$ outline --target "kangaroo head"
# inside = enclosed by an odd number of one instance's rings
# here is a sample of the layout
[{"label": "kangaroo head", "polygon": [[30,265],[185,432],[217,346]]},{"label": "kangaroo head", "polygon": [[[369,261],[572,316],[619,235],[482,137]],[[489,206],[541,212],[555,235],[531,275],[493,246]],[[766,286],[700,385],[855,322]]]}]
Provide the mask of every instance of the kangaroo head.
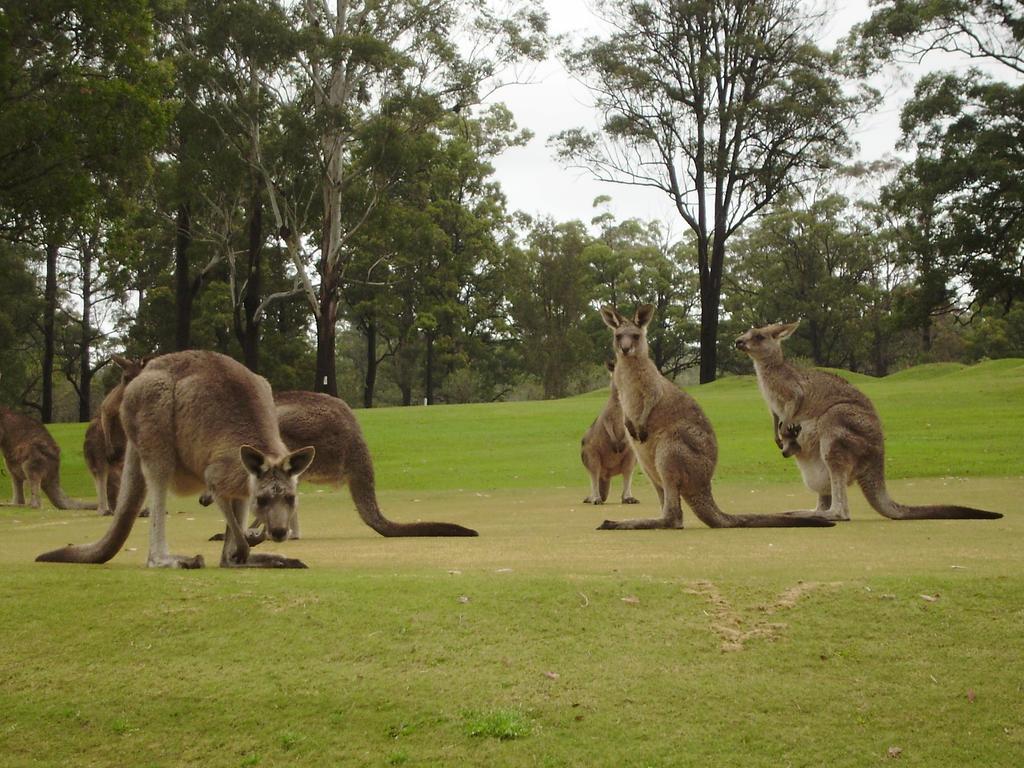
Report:
[{"label": "kangaroo head", "polygon": [[781,342],[792,334],[799,325],[799,321],[791,323],[779,323],[750,329],[736,339],[735,344],[737,349],[744,352],[756,360],[761,360],[777,355],[781,356]]},{"label": "kangaroo head", "polygon": [[241,460],[250,477],[251,505],[254,522],[263,525],[273,541],[282,541],[287,537],[292,516],[296,506],[296,489],[298,476],[308,468],[315,455],[315,448],[310,446],[294,451],[281,458],[270,457],[250,445],[243,445],[240,449]]},{"label": "kangaroo head", "polygon": [[617,356],[627,357],[636,356],[646,357],[648,353],[646,330],[654,314],[654,306],[650,304],[643,304],[638,307],[632,320],[625,317],[614,308],[609,306],[602,307],[600,311],[605,324],[613,331],[613,348]]},{"label": "kangaroo head", "polygon": [[140,358],[130,358],[117,355],[112,355],[111,360],[122,369],[122,377],[121,382],[126,385],[139,375],[147,363],[158,355],[151,355]]},{"label": "kangaroo head", "polygon": [[781,429],[782,447],[782,455],[787,458],[791,457],[800,453],[801,447],[798,441],[799,434],[801,433],[801,426],[798,424],[793,424],[782,430]]}]

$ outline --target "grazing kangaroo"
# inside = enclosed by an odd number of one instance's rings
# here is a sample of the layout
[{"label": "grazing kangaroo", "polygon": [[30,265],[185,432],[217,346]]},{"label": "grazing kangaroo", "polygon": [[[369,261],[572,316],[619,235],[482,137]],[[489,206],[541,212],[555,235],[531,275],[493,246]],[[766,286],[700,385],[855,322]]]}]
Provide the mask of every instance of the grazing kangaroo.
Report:
[{"label": "grazing kangaroo", "polygon": [[[312,482],[339,485],[346,483],[361,518],[371,528],[385,537],[435,537],[478,536],[477,531],[456,524],[441,522],[398,523],[387,519],[380,510],[376,497],[374,471],[369,450],[352,410],[343,400],[326,394],[303,391],[289,391],[275,394],[276,411],[281,435],[287,446],[312,445],[317,451],[303,478]],[[290,538],[299,538],[300,534],[297,509],[290,523]],[[265,538],[265,533],[251,528],[248,540],[252,546]],[[208,503],[205,495],[199,501]]]},{"label": "grazing kangaroo", "polygon": [[906,506],[893,501],[887,493],[884,472],[884,437],[881,422],[871,402],[863,393],[841,378],[830,373],[797,367],[785,361],[780,343],[799,326],[797,322],[775,324],[749,330],[736,339],[736,347],[753,359],[759,387],[772,415],[776,444],[783,448],[783,435],[796,426],[799,440],[795,457],[807,487],[818,495],[817,508],[812,511],[794,511],[792,515],[814,515],[840,521],[850,520],[847,487],[856,480],[872,508],[884,516],[894,519],[994,519],[1003,517],[1000,513],[959,506]]},{"label": "grazing kangaroo", "polygon": [[618,391],[625,425],[639,460],[657,490],[662,506],[662,518],[603,521],[599,529],[683,528],[681,500],[685,500],[699,519],[712,528],[757,527],[832,526],[831,522],[818,517],[799,518],[769,515],[729,515],[720,509],[712,496],[711,481],[717,461],[717,442],[711,425],[695,400],[662,375],[648,356],[646,330],[655,308],[647,303],[638,308],[632,321],[610,306],[601,308],[602,319],[612,329],[616,356],[613,379]]},{"label": "grazing kangaroo", "polygon": [[58,509],[96,509],[96,505],[69,498],[62,489],[59,481],[60,449],[56,442],[43,425],[27,416],[0,406],[0,447],[11,478],[13,494],[11,503],[16,506],[25,506],[24,483],[29,482],[30,497],[28,507],[40,508],[40,489]]},{"label": "grazing kangaroo", "polygon": [[[637,458],[628,442],[616,385],[612,378],[610,397],[601,413],[588,429],[581,440],[581,460],[591,476],[591,492],[582,502],[602,505],[607,500],[611,477],[620,474],[624,477],[621,502],[625,504],[635,504],[639,501],[632,495],[631,484]],[[614,374],[614,361],[606,365],[610,373]]]},{"label": "grazing kangaroo", "polygon": [[148,491],[150,518],[150,544],[147,564],[151,567],[196,568],[205,565],[202,556],[170,555],[165,534],[166,498],[169,490],[188,495],[209,487],[229,526],[220,562],[222,567],[306,567],[300,561],[273,554],[251,554],[245,536],[246,517],[252,500],[257,518],[276,542],[285,539],[294,505],[297,479],[314,458],[314,447],[289,452],[280,436],[269,383],[229,357],[213,352],[187,351],[164,355],[152,361],[125,387],[120,413],[127,438],[122,485],[113,522],[105,535],[94,544],[66,547],[39,555],[36,560],[51,562],[102,563],[113,557],[125,543]]},{"label": "grazing kangaroo", "polygon": [[124,460],[124,454],[127,441],[120,417],[120,408],[126,385],[136,378],[151,357],[136,359],[115,355],[111,358],[122,370],[121,380],[105,397],[96,416],[92,419],[86,431],[83,448],[87,466],[93,477],[97,493],[99,511],[103,515],[113,515],[113,506],[116,502]]}]

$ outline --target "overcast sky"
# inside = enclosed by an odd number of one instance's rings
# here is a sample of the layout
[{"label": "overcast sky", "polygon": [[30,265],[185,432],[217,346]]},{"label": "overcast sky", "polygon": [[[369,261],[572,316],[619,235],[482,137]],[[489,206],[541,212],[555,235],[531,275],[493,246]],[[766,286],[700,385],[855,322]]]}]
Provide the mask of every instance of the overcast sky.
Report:
[{"label": "overcast sky", "polygon": [[[598,182],[583,171],[562,168],[547,146],[549,137],[567,128],[596,126],[596,113],[591,109],[588,90],[571,79],[557,60],[550,58],[535,69],[532,84],[505,88],[495,96],[511,108],[519,125],[533,131],[534,137],[527,147],[509,150],[495,162],[497,176],[508,198],[510,210],[521,210],[532,215],[550,215],[559,221],[578,219],[588,222],[594,216],[593,199],[600,195],[611,195],[611,210],[619,220],[632,217],[670,223],[672,233],[681,233],[681,222],[667,195],[648,189]],[[867,119],[854,133],[864,159],[874,159],[892,151],[898,138],[898,117],[900,105],[912,92],[912,85],[893,89],[883,108]],[[556,34],[568,33],[577,39],[599,28],[591,10],[591,0],[546,0],[551,31]],[[831,42],[843,36],[853,24],[866,18],[869,13],[868,2],[840,2],[841,9],[830,16],[821,44],[831,47]]]}]

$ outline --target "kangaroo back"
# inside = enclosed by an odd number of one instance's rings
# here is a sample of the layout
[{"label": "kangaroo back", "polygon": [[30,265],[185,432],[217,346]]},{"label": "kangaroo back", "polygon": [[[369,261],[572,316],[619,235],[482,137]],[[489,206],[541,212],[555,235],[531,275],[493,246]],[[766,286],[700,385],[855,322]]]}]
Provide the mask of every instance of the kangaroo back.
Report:
[{"label": "kangaroo back", "polygon": [[354,414],[344,401],[321,393],[294,391],[275,394],[280,431],[286,445],[315,445],[316,455],[305,475],[307,480],[335,484],[348,483],[350,493],[362,520],[375,531],[386,537],[435,536],[439,537],[478,536],[476,531],[456,524],[441,522],[400,523],[387,519],[380,509],[375,492],[375,476],[370,452]]}]

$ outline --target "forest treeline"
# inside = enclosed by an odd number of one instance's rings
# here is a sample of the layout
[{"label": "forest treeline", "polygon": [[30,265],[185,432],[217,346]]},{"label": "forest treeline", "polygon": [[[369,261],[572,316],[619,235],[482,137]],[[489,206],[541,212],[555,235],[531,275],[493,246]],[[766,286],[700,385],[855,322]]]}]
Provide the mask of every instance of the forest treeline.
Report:
[{"label": "forest treeline", "polygon": [[[238,0],[20,0],[0,7],[0,398],[47,421],[87,419],[116,376],[109,354],[142,355],[188,348],[215,349],[237,358],[282,389],[313,389],[339,395],[355,406],[559,397],[606,383],[607,335],[596,309],[654,303],[651,356],[665,375],[703,381],[750,369],[731,341],[751,324],[802,318],[791,352],[813,363],[880,375],[920,362],[1024,355],[1022,171],[1024,7],[1003,0],[874,2],[871,17],[829,50],[818,45],[822,16],[800,0],[607,1],[596,6],[613,32],[573,42],[551,37],[541,2]],[[502,90],[552,51],[594,95],[594,123],[550,138],[552,161],[586,169],[602,180],[661,189],[680,214],[674,221],[618,220],[601,197],[589,221],[558,221],[511,211],[493,172],[494,158],[532,138],[501,102]],[[922,61],[950,49],[985,66],[924,75],[901,113],[901,147],[912,160],[857,165],[852,131],[870,118],[882,95],[872,87],[896,62]]]}]

